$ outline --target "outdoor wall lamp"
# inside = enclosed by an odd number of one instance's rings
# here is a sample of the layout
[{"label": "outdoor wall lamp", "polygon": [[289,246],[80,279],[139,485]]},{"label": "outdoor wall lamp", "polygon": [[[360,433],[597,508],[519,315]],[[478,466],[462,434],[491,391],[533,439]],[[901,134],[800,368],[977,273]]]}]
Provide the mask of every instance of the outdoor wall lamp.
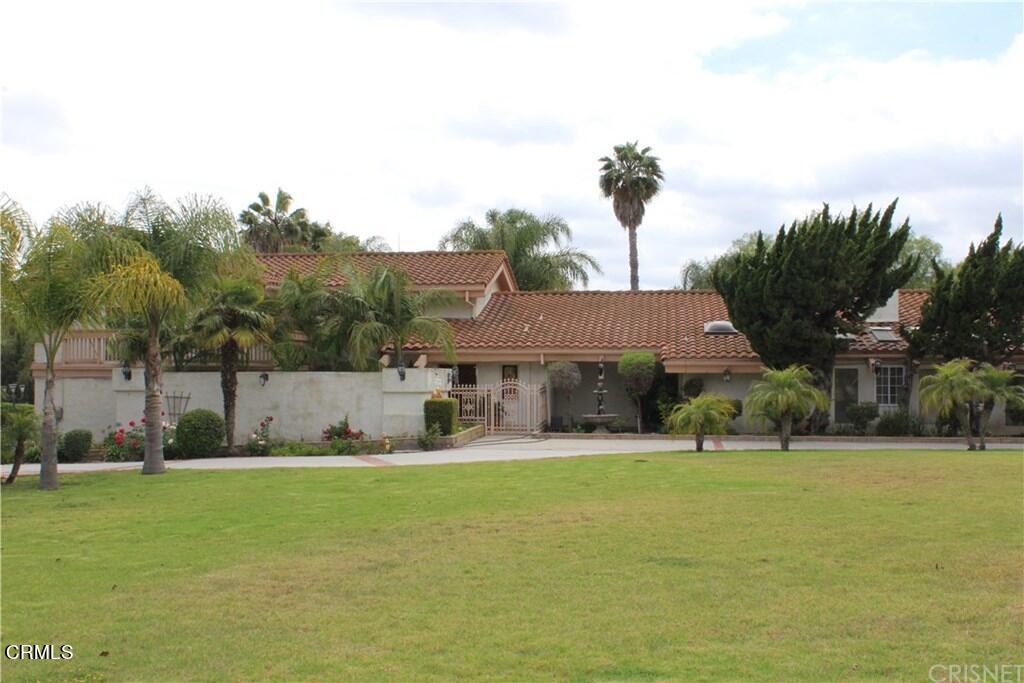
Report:
[{"label": "outdoor wall lamp", "polygon": [[722,376],[723,381],[727,383],[731,382],[732,376],[731,369],[728,367],[724,369]]},{"label": "outdoor wall lamp", "polygon": [[122,376],[125,381],[131,381],[132,377],[132,371],[130,366],[127,360],[122,362],[121,369]]},{"label": "outdoor wall lamp", "polygon": [[259,383],[261,387],[265,386],[269,380],[269,374],[266,372],[262,372],[259,376]]},{"label": "outdoor wall lamp", "polygon": [[399,379],[404,382],[406,377],[406,369],[403,362],[397,366],[397,370]]}]

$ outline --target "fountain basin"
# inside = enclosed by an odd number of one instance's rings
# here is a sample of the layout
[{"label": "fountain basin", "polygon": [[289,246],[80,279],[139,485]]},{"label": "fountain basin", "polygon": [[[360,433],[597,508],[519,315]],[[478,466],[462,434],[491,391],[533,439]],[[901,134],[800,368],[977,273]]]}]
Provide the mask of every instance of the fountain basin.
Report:
[{"label": "fountain basin", "polygon": [[605,434],[609,433],[607,426],[618,420],[619,414],[585,414],[581,416],[581,423],[595,427],[593,433]]}]

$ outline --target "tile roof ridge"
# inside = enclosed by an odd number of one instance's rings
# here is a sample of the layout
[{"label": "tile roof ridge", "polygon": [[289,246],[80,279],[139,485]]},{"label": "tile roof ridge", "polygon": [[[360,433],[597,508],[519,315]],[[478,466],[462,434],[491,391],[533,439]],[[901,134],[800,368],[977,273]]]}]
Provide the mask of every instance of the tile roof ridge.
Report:
[{"label": "tile roof ridge", "polygon": [[692,289],[688,290],[676,289],[617,290],[585,290],[523,290],[494,292],[494,295],[576,295],[599,294],[642,295],[648,294],[711,295],[718,295],[718,291],[711,289]]},{"label": "tile roof ridge", "polygon": [[371,251],[365,250],[330,252],[256,252],[257,257],[279,256],[300,257],[337,255],[419,255],[429,254],[434,255],[451,255],[504,254],[504,250],[460,250],[454,251],[433,249],[414,251],[410,250],[394,251]]}]

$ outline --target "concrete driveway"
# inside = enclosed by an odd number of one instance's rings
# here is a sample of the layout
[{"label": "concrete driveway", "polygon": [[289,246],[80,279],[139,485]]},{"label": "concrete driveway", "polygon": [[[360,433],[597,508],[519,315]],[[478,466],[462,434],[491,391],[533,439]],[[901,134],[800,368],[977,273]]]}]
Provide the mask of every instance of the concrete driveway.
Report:
[{"label": "concrete driveway", "polygon": [[[483,438],[463,448],[428,452],[405,452],[388,455],[364,456],[246,457],[167,461],[168,469],[206,469],[210,470],[323,467],[371,467],[463,463],[489,461],[508,461],[591,455],[694,450],[693,439],[622,438],[618,439],[548,438],[510,436]],[[847,440],[796,440],[791,444],[792,450],[851,450],[964,449],[963,442],[959,440],[913,440],[889,441]],[[709,437],[705,443],[706,451],[778,450],[777,440],[747,439],[740,437]],[[141,469],[141,462],[110,463],[61,463],[58,470],[62,473],[133,470]],[[990,443],[989,449],[1014,450],[1024,453],[1024,440],[1017,439],[1011,442]],[[29,476],[38,475],[38,464],[25,464],[19,474]],[[11,467],[5,464],[2,469],[4,477]]]}]

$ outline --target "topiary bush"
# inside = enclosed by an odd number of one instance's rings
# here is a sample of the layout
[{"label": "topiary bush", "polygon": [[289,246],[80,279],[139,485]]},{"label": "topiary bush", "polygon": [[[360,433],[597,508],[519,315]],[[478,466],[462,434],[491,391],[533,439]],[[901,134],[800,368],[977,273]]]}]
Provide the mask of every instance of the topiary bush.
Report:
[{"label": "topiary bush", "polygon": [[424,401],[424,410],[425,426],[428,430],[433,425],[437,425],[440,435],[450,435],[458,431],[458,400],[453,398],[432,398]]},{"label": "topiary bush", "polygon": [[626,351],[620,357],[617,368],[618,373],[622,379],[626,392],[635,403],[637,410],[637,431],[642,432],[643,411],[642,407],[644,398],[650,390],[656,374],[657,366],[657,360],[654,353],[645,351]]},{"label": "topiary bush", "polygon": [[183,458],[192,458],[211,457],[224,441],[225,435],[225,423],[221,415],[211,410],[203,409],[197,409],[186,412],[180,419],[176,427],[175,433],[177,450]]},{"label": "topiary bush", "polygon": [[93,436],[89,430],[85,429],[75,429],[66,433],[63,438],[63,461],[70,463],[81,462],[86,456],[92,446]]},{"label": "topiary bush", "polygon": [[862,434],[866,433],[868,424],[873,420],[879,417],[879,411],[877,403],[871,402],[865,402],[848,406],[846,410],[846,415],[850,424],[852,424],[857,433]]},{"label": "topiary bush", "polygon": [[688,398],[695,398],[704,392],[704,380],[700,377],[691,377],[684,382],[683,387],[683,395]]}]

